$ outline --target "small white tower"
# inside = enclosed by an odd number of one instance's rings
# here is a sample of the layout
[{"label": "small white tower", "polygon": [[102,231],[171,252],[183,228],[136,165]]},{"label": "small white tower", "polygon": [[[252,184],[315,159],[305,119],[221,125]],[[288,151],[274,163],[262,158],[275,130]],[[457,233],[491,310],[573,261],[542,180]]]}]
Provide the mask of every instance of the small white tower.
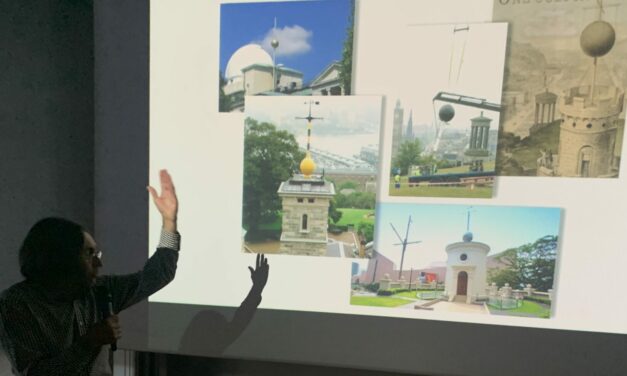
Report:
[{"label": "small white tower", "polygon": [[445,286],[446,293],[450,301],[464,302],[469,304],[486,295],[487,277],[487,258],[490,248],[487,244],[473,241],[473,234],[469,231],[470,211],[468,211],[468,220],[467,231],[463,236],[463,241],[450,244],[446,247],[447,259],[447,268]]}]

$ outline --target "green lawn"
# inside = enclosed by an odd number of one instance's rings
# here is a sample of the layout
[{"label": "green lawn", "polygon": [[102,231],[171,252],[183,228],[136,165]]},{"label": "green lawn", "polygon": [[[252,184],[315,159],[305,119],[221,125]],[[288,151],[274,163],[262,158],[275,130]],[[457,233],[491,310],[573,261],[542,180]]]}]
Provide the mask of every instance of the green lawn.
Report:
[{"label": "green lawn", "polygon": [[522,307],[511,310],[511,312],[530,314],[535,315],[539,317],[549,317],[550,313],[550,309],[541,305],[541,304],[531,301],[523,300]]},{"label": "green lawn", "polygon": [[391,297],[367,296],[352,296],[350,302],[351,305],[373,306],[380,307],[396,307],[407,304],[412,302],[407,300]]},{"label": "green lawn", "polygon": [[489,305],[491,311],[498,311],[506,313],[521,313],[527,315],[531,315],[542,318],[550,318],[550,308],[542,305],[538,303],[526,300],[523,300],[521,307],[515,309],[505,310],[499,310]]},{"label": "green lawn", "polygon": [[411,291],[408,291],[399,293],[392,295],[392,297],[397,296],[399,296],[412,299],[418,299],[417,296],[417,291],[415,290]]},{"label": "green lawn", "polygon": [[430,197],[442,197],[465,198],[493,198],[492,190],[493,191],[492,187],[476,187],[472,190],[467,187],[455,187],[431,186],[409,187],[402,184],[400,189],[395,188],[393,183],[391,183],[389,189],[389,196]]},{"label": "green lawn", "polygon": [[[437,175],[447,174],[454,173],[458,173],[469,172],[469,166],[465,165],[466,166],[463,166],[448,168],[439,169],[437,172]],[[484,163],[484,171],[488,172],[496,170],[495,169],[495,161],[489,161]]]},{"label": "green lawn", "polygon": [[366,222],[374,224],[374,210],[368,209],[355,209],[341,208],[337,210],[342,211],[342,216],[339,221],[336,225],[340,226],[344,226],[350,224],[357,226],[360,222]]},{"label": "green lawn", "polygon": [[[363,221],[368,222],[374,224],[374,210],[368,209],[337,209],[342,212],[342,217],[336,225],[344,225],[352,224],[356,226]],[[259,230],[281,230],[282,226],[282,213],[279,212],[277,216],[274,221],[261,223],[259,226]]]}]

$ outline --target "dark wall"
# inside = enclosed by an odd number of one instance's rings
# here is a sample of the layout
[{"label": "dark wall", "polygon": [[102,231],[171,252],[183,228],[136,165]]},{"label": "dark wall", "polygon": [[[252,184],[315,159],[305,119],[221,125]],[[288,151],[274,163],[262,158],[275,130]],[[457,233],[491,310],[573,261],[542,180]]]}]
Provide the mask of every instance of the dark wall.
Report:
[{"label": "dark wall", "polygon": [[18,268],[17,251],[30,226],[39,218],[53,215],[67,217],[93,230],[94,166],[93,137],[94,128],[93,59],[93,15],[91,2],[75,0],[21,0],[0,2],[0,237],[3,249],[0,253],[0,291],[21,279]]}]

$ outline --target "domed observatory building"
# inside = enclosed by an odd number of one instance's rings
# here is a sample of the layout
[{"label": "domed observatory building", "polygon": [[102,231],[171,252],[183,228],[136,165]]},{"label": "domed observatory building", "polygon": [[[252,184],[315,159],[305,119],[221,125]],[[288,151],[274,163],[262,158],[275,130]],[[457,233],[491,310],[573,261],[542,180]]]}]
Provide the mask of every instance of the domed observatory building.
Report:
[{"label": "domed observatory building", "polygon": [[255,64],[268,65],[272,66],[273,62],[271,57],[260,45],[254,44],[248,44],[236,50],[228,61],[225,73],[226,84],[223,88],[225,95],[231,95],[235,93],[244,91],[244,78],[242,70],[245,68]]},{"label": "domed observatory building", "polygon": [[335,195],[335,189],[333,183],[325,180],[323,176],[314,175],[316,166],[309,151],[301,162],[300,169],[301,174],[296,174],[291,178],[281,184],[278,190],[278,194],[282,201],[283,216],[282,221],[282,231],[280,241],[280,253],[285,254],[319,256],[327,255],[328,233],[328,212],[331,200]]},{"label": "domed observatory building", "polygon": [[240,48],[232,55],[227,64],[225,75],[226,83],[223,87],[224,94],[230,97],[232,102],[230,111],[243,111],[244,101],[244,96],[269,92],[301,89],[303,82],[303,75],[301,72],[278,65],[275,65],[275,62],[268,52],[263,49],[260,45],[254,44],[248,44]]},{"label": "domed observatory building", "polygon": [[615,150],[621,145],[622,132],[619,128],[623,126],[619,117],[623,110],[624,91],[613,83],[608,85],[601,85],[597,83],[597,66],[598,58],[608,53],[613,47],[615,40],[615,32],[613,27],[605,21],[599,20],[591,23],[582,32],[580,38],[580,44],[584,53],[593,58],[593,71],[592,78],[588,85],[573,87],[566,91],[561,98],[559,109],[562,115],[562,123],[560,128],[559,149],[559,161],[556,174],[563,176],[592,177],[616,177],[618,173],[620,151]]},{"label": "domed observatory building", "polygon": [[463,241],[450,244],[446,247],[447,259],[447,266],[445,286],[445,291],[450,301],[466,303],[470,304],[486,296],[487,279],[487,255],[491,248],[486,244],[473,241],[473,235],[470,231],[463,235]]}]

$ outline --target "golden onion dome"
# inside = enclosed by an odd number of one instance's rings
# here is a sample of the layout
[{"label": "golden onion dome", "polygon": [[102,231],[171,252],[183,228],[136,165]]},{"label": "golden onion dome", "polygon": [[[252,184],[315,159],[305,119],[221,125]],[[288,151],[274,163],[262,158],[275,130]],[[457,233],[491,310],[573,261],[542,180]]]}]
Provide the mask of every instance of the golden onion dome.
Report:
[{"label": "golden onion dome", "polygon": [[308,177],[312,175],[315,170],[316,166],[309,152],[307,152],[305,158],[301,161],[300,166],[300,170],[302,174],[306,177]]}]

